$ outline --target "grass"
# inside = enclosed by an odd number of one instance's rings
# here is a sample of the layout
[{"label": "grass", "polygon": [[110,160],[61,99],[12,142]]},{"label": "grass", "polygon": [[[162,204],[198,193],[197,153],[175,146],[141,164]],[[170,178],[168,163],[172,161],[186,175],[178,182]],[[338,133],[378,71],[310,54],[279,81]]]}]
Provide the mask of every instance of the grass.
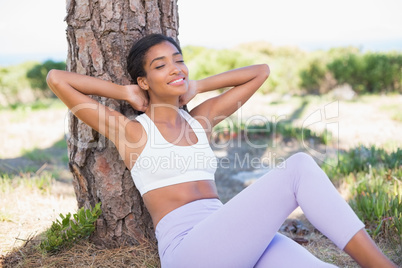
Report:
[{"label": "grass", "polygon": [[4,106],[0,107],[0,111],[25,112],[35,111],[39,110],[56,109],[63,109],[66,107],[63,103],[63,102],[56,98],[43,98],[45,99],[40,99],[30,103],[17,103],[6,106]]},{"label": "grass", "polygon": [[402,122],[402,108],[400,105],[396,104],[392,104],[390,105],[383,105],[379,107],[380,112],[381,111],[384,111],[388,113],[393,120],[398,122]]},{"label": "grass", "polygon": [[355,175],[356,182],[352,188],[352,197],[350,204],[361,220],[366,223],[367,228],[373,238],[375,238],[380,235],[387,239],[397,239],[402,245],[402,180],[401,182],[402,169],[392,169],[376,168],[368,172],[360,172]]},{"label": "grass", "polygon": [[28,149],[23,149],[21,153],[22,156],[34,161],[43,162],[47,162],[52,160],[52,155],[43,150],[36,148],[32,148],[34,149],[26,150]]},{"label": "grass", "polygon": [[367,232],[377,241],[386,241],[387,247],[393,250],[394,262],[402,264],[402,161],[402,149],[387,150],[373,146],[368,147],[362,146],[358,146],[347,151],[341,152],[339,156],[339,163],[335,168],[328,165],[321,166],[324,170],[334,182],[335,184],[346,183],[350,191],[349,195],[350,197],[349,202],[351,206],[360,219],[365,223]]},{"label": "grass", "polygon": [[53,146],[57,148],[66,149],[67,149],[67,144],[66,139],[62,139],[58,141],[53,145]]},{"label": "grass", "polygon": [[38,175],[30,173],[21,173],[20,175],[0,174],[0,193],[7,194],[12,192],[17,191],[18,188],[22,188],[29,191],[37,190],[42,193],[50,193],[52,185],[55,180],[51,175],[51,174],[47,172],[43,172],[42,174]]},{"label": "grass", "polygon": [[[378,168],[391,169],[400,168],[402,164],[402,148],[395,148],[394,150],[388,151],[386,149],[377,147],[373,145],[368,147],[362,145],[355,148],[350,149],[339,154],[339,164],[335,167],[328,165],[323,165],[322,168],[331,179],[335,180],[343,178],[351,173],[356,173],[361,171],[368,172],[373,168]],[[327,160],[331,162],[331,159]]]},{"label": "grass", "polygon": [[11,105],[5,106],[0,106],[0,113],[6,114],[10,117],[9,121],[12,123],[19,123],[23,122],[34,113],[37,112],[49,110],[59,110],[66,109],[66,107],[59,99],[53,98],[48,98],[44,99],[41,99],[31,103],[16,103]]},{"label": "grass", "polygon": [[22,157],[29,159],[36,162],[43,163],[54,163],[59,162],[63,164],[67,164],[69,160],[69,159],[66,153],[62,154],[55,155],[54,151],[56,150],[61,151],[66,151],[67,149],[67,143],[65,139],[64,138],[54,143],[52,147],[47,149],[40,149],[36,147],[35,147],[31,149],[22,149],[21,152]]},{"label": "grass", "polygon": [[50,226],[51,220],[55,219],[59,213],[67,213],[76,207],[76,200],[72,189],[68,190],[65,189],[64,183],[57,181],[50,171],[45,170],[41,171],[36,169],[36,172],[0,173],[0,268],[1,266],[1,258],[6,252],[11,252],[13,248],[21,250],[26,241],[30,239]]},{"label": "grass", "polygon": [[4,222],[6,221],[11,222],[13,218],[12,214],[8,213],[10,212],[4,211],[0,211],[0,222]]},{"label": "grass", "polygon": [[39,245],[45,240],[51,221],[56,219],[58,214],[62,212],[66,215],[73,212],[72,206],[75,202],[75,196],[72,191],[66,195],[65,190],[59,193],[60,187],[54,177],[48,171],[44,171],[39,174],[30,173],[10,174],[0,174],[0,267],[72,267],[76,266],[83,267],[160,267],[156,245],[146,241],[142,245],[120,247],[115,249],[100,248],[86,239],[80,240],[71,247],[64,247],[56,254],[43,252]]},{"label": "grass", "polygon": [[244,122],[229,124],[222,123],[215,127],[212,136],[218,138],[224,136],[228,136],[228,138],[236,138],[240,135],[242,139],[253,140],[264,138],[276,138],[280,136],[284,139],[296,139],[299,141],[312,139],[320,143],[326,144],[330,143],[329,135],[323,134],[319,134],[312,130],[311,129],[298,127],[293,125],[291,121],[284,121],[275,123],[273,122],[267,121],[261,124],[247,124]]},{"label": "grass", "polygon": [[[153,268],[160,267],[159,258],[154,244],[148,242],[135,246],[125,247],[121,247],[113,249],[104,249],[100,248],[86,240],[83,240],[75,244],[72,248],[66,249],[57,254],[43,254],[37,250],[37,245],[38,241],[32,239],[27,246],[6,256],[3,260],[4,267],[79,267],[117,267],[148,268]],[[0,258],[0,265],[2,261]]]},{"label": "grass", "polygon": [[396,112],[390,117],[395,121],[402,122],[402,113],[398,112]]}]

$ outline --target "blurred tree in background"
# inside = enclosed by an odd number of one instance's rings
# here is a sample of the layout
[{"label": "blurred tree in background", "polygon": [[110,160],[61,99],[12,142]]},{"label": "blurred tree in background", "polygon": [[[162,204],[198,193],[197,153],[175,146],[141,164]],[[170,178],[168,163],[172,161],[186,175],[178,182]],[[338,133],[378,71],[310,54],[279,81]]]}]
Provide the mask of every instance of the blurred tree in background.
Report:
[{"label": "blurred tree in background", "polygon": [[190,73],[191,79],[200,79],[217,73],[252,64],[269,63],[271,70],[270,77],[259,90],[262,93],[276,92],[282,94],[301,94],[306,93],[310,94],[325,93],[338,86],[348,84],[358,93],[367,94],[376,93],[402,93],[402,54],[397,52],[379,53],[370,52],[362,53],[358,48],[350,47],[333,48],[327,51],[320,50],[311,52],[305,52],[295,47],[275,47],[268,43],[262,42],[247,43],[232,49],[219,50],[193,46],[184,47],[183,51]]},{"label": "blurred tree in background", "polygon": [[319,58],[311,59],[307,61],[305,66],[300,71],[300,77],[301,79],[300,86],[309,92],[313,93],[320,85],[324,83],[329,73],[336,81],[333,87],[345,84],[349,84],[356,92],[361,94],[384,93],[402,93],[402,54],[397,52],[379,53],[370,52],[362,53],[355,48],[337,48],[324,53]]},{"label": "blurred tree in background", "polygon": [[26,62],[16,65],[4,67],[0,67],[0,107],[13,107],[19,104],[34,102],[40,99],[53,96],[51,90],[47,87],[46,80],[47,71],[53,68],[58,69],[65,69],[65,63],[49,60],[43,63],[33,62]]},{"label": "blurred tree in background", "polygon": [[303,88],[309,89],[309,93],[310,92],[316,91],[318,93],[321,84],[326,72],[324,63],[318,59],[314,59],[303,69],[300,72],[300,80],[301,78],[300,86]]},{"label": "blurred tree in background", "polygon": [[52,60],[48,60],[41,64],[37,64],[34,66],[29,70],[28,71],[26,75],[29,80],[32,89],[50,90],[49,89],[46,80],[47,73],[52,69],[65,70],[66,68],[66,63],[64,62],[56,62]]},{"label": "blurred tree in background", "polygon": [[339,84],[346,83],[350,84],[354,90],[360,93],[374,93],[395,92],[402,93],[402,54],[392,53],[380,53],[352,54],[350,53],[337,58],[327,65],[328,70],[332,72]]}]

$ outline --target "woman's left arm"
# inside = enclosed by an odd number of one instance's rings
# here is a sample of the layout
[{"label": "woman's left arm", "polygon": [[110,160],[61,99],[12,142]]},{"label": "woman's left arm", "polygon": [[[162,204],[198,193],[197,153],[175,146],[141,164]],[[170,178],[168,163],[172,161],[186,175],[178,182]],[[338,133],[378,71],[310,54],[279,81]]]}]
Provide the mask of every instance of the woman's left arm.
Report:
[{"label": "woman's left arm", "polygon": [[[269,76],[270,72],[268,65],[264,64],[259,65],[254,65],[229,71],[196,81],[190,81],[190,90],[195,90],[196,94],[209,91],[229,87],[233,87],[216,97],[209,99],[195,107],[190,113],[193,117],[197,117],[204,126],[205,128],[210,130],[221,121],[232,114],[238,109],[253,95]],[[210,125],[208,127],[201,121],[208,120]]]}]

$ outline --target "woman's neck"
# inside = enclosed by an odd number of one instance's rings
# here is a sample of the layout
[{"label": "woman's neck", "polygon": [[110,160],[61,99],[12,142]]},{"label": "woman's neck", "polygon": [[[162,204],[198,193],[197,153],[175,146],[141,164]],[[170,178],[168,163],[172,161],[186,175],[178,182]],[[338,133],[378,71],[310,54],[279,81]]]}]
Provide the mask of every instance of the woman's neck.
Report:
[{"label": "woman's neck", "polygon": [[179,114],[179,109],[178,100],[176,105],[172,104],[164,103],[154,103],[150,102],[146,111],[145,112],[156,124],[156,122],[163,123],[173,125],[177,124],[178,120],[182,120]]}]

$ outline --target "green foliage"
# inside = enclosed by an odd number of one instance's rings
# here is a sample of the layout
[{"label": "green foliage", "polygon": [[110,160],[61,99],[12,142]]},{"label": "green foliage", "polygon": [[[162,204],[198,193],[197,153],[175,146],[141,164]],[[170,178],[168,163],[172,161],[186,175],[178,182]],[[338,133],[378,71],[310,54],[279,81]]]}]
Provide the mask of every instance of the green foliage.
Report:
[{"label": "green foliage", "polygon": [[233,50],[217,50],[211,49],[199,50],[201,49],[196,50],[194,49],[185,49],[193,53],[189,56],[192,57],[194,62],[190,63],[192,68],[190,74],[192,78],[197,80],[216,74],[227,71],[233,69],[247,66],[253,64],[252,60],[245,57],[241,52]]},{"label": "green foliage", "polygon": [[347,83],[351,85],[354,90],[361,93],[402,92],[402,53],[364,53],[353,47],[337,48],[326,51],[318,51],[307,53],[291,47],[275,47],[267,43],[257,42],[242,45],[235,49],[227,50],[220,50],[191,46],[185,47],[183,51],[192,79],[200,79],[217,73],[252,64],[267,63],[271,66],[271,76],[259,91],[265,93],[273,91],[283,93],[300,93],[300,87],[311,93],[317,93],[322,85],[326,86],[325,91],[339,85]]},{"label": "green foliage", "polygon": [[30,69],[28,71],[26,75],[30,82],[31,87],[35,89],[36,88],[43,90],[49,89],[46,82],[46,79],[47,73],[52,69],[66,70],[66,66],[65,62],[55,62],[51,60],[48,60],[41,64],[37,64]]},{"label": "green foliage", "polygon": [[402,239],[402,184],[401,177],[402,169],[387,170],[383,168],[373,169],[368,173],[364,172],[360,172],[356,175],[357,181],[356,186],[352,188],[352,199],[350,203],[352,207],[361,220],[365,223],[370,233],[374,238],[381,234],[385,235],[388,238],[397,233],[399,239]]},{"label": "green foliage", "polygon": [[47,88],[46,81],[47,70],[54,68],[61,69],[65,69],[65,62],[55,62],[50,60],[41,64],[36,62],[25,62],[21,64],[4,67],[0,67],[0,107],[6,107],[12,105],[19,105],[19,103],[25,103],[35,101],[44,97],[51,97],[52,95],[51,91]]},{"label": "green foliage", "polygon": [[[189,67],[191,79],[199,79],[232,69],[254,64],[267,63],[271,69],[270,77],[259,89],[260,94],[274,92],[283,94],[320,93],[326,92],[336,86],[346,83],[351,85],[353,89],[359,93],[386,93],[391,92],[402,93],[402,54],[398,52],[388,53],[363,53],[354,47],[336,48],[325,51],[306,52],[294,47],[276,47],[268,43],[260,42],[255,42],[242,45],[232,49],[212,49],[194,46],[187,46],[182,49],[186,63]],[[49,60],[43,63],[29,62],[18,65],[6,67],[0,67],[0,107],[9,107],[16,109],[23,103],[32,102],[45,97],[54,97],[46,83],[46,75],[50,69],[65,69],[65,63]],[[398,114],[393,117],[397,121],[401,121],[401,116]]]},{"label": "green foliage", "polygon": [[0,94],[4,96],[7,100],[14,96],[20,91],[30,86],[29,82],[25,74],[37,63],[33,62],[26,62],[21,64],[7,67],[0,67]]},{"label": "green foliage", "polygon": [[197,58],[200,54],[205,53],[205,52],[207,49],[203,47],[197,46],[187,46],[182,48],[183,56],[186,63],[191,61]]},{"label": "green foliage", "polygon": [[327,68],[332,73],[339,84],[347,83],[351,85],[353,89],[360,93],[370,93],[393,92],[397,92],[402,93],[402,55],[394,53],[384,54],[386,53],[379,53],[353,54],[349,53],[340,57],[338,57],[328,64]]},{"label": "green foliage", "polygon": [[318,92],[319,90],[320,85],[322,82],[324,78],[326,71],[326,69],[321,60],[315,59],[313,59],[315,60],[310,61],[305,68],[300,71],[300,77],[301,81],[300,86],[303,88],[309,89],[309,92],[314,91]]},{"label": "green foliage", "polygon": [[363,53],[356,48],[350,47],[338,48],[332,49],[326,52],[312,52],[311,55],[318,54],[317,56],[311,57],[306,62],[300,70],[300,86],[310,92],[316,92],[319,85],[325,82],[326,74],[330,74],[335,78],[336,82],[332,87],[346,83],[351,85],[353,89],[359,93],[376,93],[393,92],[402,93],[402,54],[397,52],[385,53],[375,53],[371,52]]},{"label": "green foliage", "polygon": [[61,221],[57,220],[53,222],[50,228],[46,233],[46,239],[40,243],[40,249],[44,251],[44,252],[53,253],[70,246],[77,241],[88,238],[95,230],[95,223],[97,219],[98,219],[102,212],[100,207],[102,203],[97,203],[93,209],[92,208],[86,209],[82,208],[77,211],[77,213],[73,214],[73,218],[71,218],[71,213],[65,214],[67,215],[60,214]]},{"label": "green foliage", "polygon": [[[190,71],[190,79],[199,79],[232,69],[246,66],[252,64],[266,63],[270,65],[271,71],[270,78],[258,89],[262,93],[274,92],[285,94],[299,94],[306,91],[310,93],[317,93],[317,89],[320,88],[320,93],[325,92],[333,87],[347,83],[351,85],[353,89],[359,93],[372,93],[393,92],[402,93],[402,54],[397,52],[389,53],[364,53],[353,47],[334,48],[327,51],[316,51],[307,53],[295,47],[276,47],[271,44],[263,42],[255,42],[242,45],[232,49],[212,49],[194,46],[187,46],[183,48],[183,54]],[[0,67],[0,106],[14,105],[19,102],[26,102],[27,95],[33,95],[24,91],[42,92],[46,97],[52,95],[46,84],[46,75],[50,69],[65,69],[65,63],[49,60],[43,63],[27,62],[19,65],[6,67]],[[34,93],[33,100],[44,97]],[[398,116],[395,120],[400,120]]]},{"label": "green foliage", "polygon": [[232,69],[254,64],[268,63],[272,69],[270,77],[261,87],[259,91],[263,93],[267,93],[273,91],[281,93],[297,93],[299,85],[299,71],[301,63],[305,61],[306,53],[295,47],[275,47],[268,43],[262,42],[256,42],[252,43],[248,43],[232,49],[222,49],[222,50],[191,46],[187,46],[183,48],[183,53],[187,66],[189,67],[191,79],[201,79],[206,77],[212,75]]},{"label": "green foliage", "polygon": [[366,224],[366,228],[373,238],[381,235],[391,240],[396,234],[398,243],[402,242],[402,165],[401,161],[402,157],[402,149],[398,148],[389,152],[382,148],[361,146],[339,153],[339,161],[337,167],[332,167],[323,164],[322,168],[333,181],[343,180],[353,185],[351,189],[351,195],[350,204],[360,219]]}]

